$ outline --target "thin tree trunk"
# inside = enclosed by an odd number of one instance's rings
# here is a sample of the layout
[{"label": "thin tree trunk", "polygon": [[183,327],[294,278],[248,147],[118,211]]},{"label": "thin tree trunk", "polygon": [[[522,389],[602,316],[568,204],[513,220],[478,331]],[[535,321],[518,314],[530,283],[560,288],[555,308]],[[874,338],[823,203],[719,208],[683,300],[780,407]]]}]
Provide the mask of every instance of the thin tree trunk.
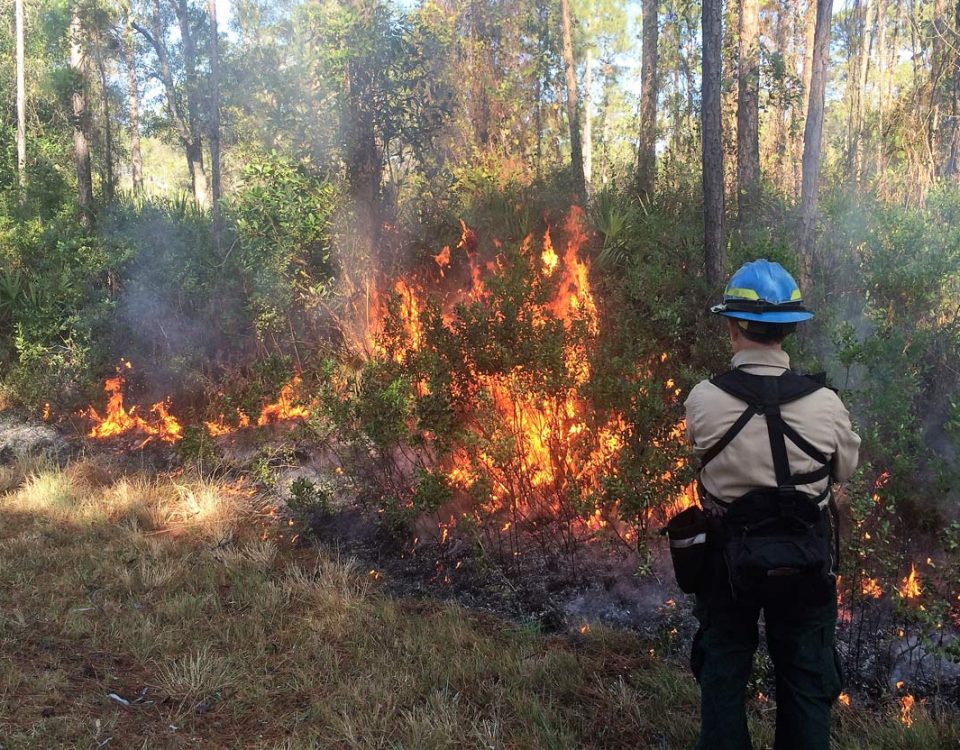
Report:
[{"label": "thin tree trunk", "polygon": [[723,226],[724,204],[724,179],[721,113],[721,49],[722,41],[721,0],[702,0],[702,91],[701,96],[702,118],[702,170],[704,210],[704,243],[706,276],[710,285],[716,287],[722,284],[725,259]]},{"label": "thin tree trunk", "polygon": [[196,45],[190,24],[189,11],[186,0],[173,0],[173,6],[177,17],[180,30],[185,72],[185,83],[187,106],[187,116],[190,138],[188,146],[188,157],[194,165],[194,195],[198,206],[207,207],[209,200],[209,185],[203,161],[202,139],[200,124],[200,96],[198,78],[196,70]]},{"label": "thin tree trunk", "polygon": [[216,0],[208,0],[208,12],[210,24],[210,114],[209,146],[211,162],[211,189],[212,223],[214,246],[219,253],[221,247],[222,224],[220,207],[221,191],[220,138],[220,102],[219,98],[220,76],[218,30],[216,7]]},{"label": "thin tree trunk", "polygon": [[26,154],[26,112],[25,69],[24,14],[23,0],[15,0],[16,50],[16,90],[17,130],[16,140],[17,146],[17,167],[19,198],[21,205],[25,204],[27,195]]},{"label": "thin tree trunk", "polygon": [[778,193],[784,194],[786,190],[784,171],[786,150],[788,144],[787,119],[790,108],[785,94],[786,90],[786,72],[789,58],[788,37],[787,31],[789,10],[784,0],[778,0],[776,7],[775,40],[775,50],[779,55],[783,63],[782,68],[784,72],[781,78],[775,104],[776,113],[772,147],[768,145],[765,150],[774,163],[774,184]]},{"label": "thin tree trunk", "polygon": [[143,175],[143,166],[140,133],[140,101],[137,77],[136,62],[136,53],[131,22],[128,14],[124,30],[123,52],[126,69],[128,109],[131,150],[131,167],[132,189],[135,194],[141,194],[144,188]]},{"label": "thin tree trunk", "polygon": [[585,60],[583,110],[583,160],[586,195],[592,194],[593,151],[592,114],[591,110],[592,100],[592,86],[593,82],[592,69],[593,65],[592,50],[588,45],[586,51]]},{"label": "thin tree trunk", "polygon": [[71,9],[70,36],[70,65],[73,76],[73,92],[71,97],[75,160],[78,186],[78,206],[81,212],[81,223],[88,227],[92,221],[93,203],[92,173],[89,146],[87,135],[88,117],[85,89],[86,81],[85,69],[86,64],[78,5],[74,3]]},{"label": "thin tree trunk", "polygon": [[760,177],[759,154],[759,131],[758,127],[760,62],[759,55],[759,0],[741,0],[739,25],[740,29],[737,122],[737,157],[739,222],[742,226],[746,220],[753,215],[759,200],[759,181]]},{"label": "thin tree trunk", "polygon": [[817,0],[817,11],[815,35],[807,113],[805,119],[801,198],[799,211],[801,259],[804,265],[804,275],[809,277],[816,249],[816,230],[824,107],[832,16],[833,0]]},{"label": "thin tree trunk", "polygon": [[580,199],[586,195],[579,116],[579,101],[575,63],[572,39],[572,25],[570,5],[570,0],[561,0],[561,14],[563,59],[564,63],[566,87],[566,104],[571,145],[571,165],[575,191]]},{"label": "thin tree trunk", "polygon": [[642,0],[642,42],[640,128],[638,151],[637,185],[639,196],[647,201],[654,195],[656,175],[657,106],[658,92],[658,0]]},{"label": "thin tree trunk", "polygon": [[[817,0],[807,0],[804,18],[804,47],[802,65],[802,85],[798,120],[795,124],[797,132],[804,132],[806,115],[809,109],[809,97],[814,55],[815,33],[817,14]],[[802,175],[803,137],[799,137],[795,142],[794,159],[794,184],[795,196],[802,192]]]},{"label": "thin tree trunk", "polygon": [[952,96],[952,107],[951,112],[953,123],[953,131],[949,159],[945,171],[946,176],[956,179],[960,176],[960,0],[956,0],[954,12],[953,46],[954,60],[953,65]]},{"label": "thin tree trunk", "polygon": [[113,201],[115,194],[114,158],[113,147],[112,124],[110,111],[108,81],[101,45],[98,40],[96,51],[96,62],[100,80],[101,108],[103,122],[104,144],[104,152],[102,179],[103,201],[105,205]]},{"label": "thin tree trunk", "polygon": [[153,0],[152,33],[136,22],[132,23],[133,28],[152,46],[158,58],[160,78],[164,87],[167,111],[174,124],[183,147],[191,180],[191,188],[195,201],[202,206],[206,200],[206,177],[202,165],[202,148],[194,139],[192,130],[179,105],[168,53],[164,40],[159,0]]},{"label": "thin tree trunk", "polygon": [[862,157],[861,141],[863,136],[864,101],[871,44],[873,3],[869,0],[858,0],[854,9],[854,23],[856,24],[855,51],[850,63],[850,82],[848,87],[850,94],[850,109],[848,125],[847,174],[859,186],[861,177]]},{"label": "thin tree trunk", "polygon": [[604,55],[602,66],[603,94],[601,98],[601,182],[604,187],[608,186],[609,178],[610,156],[609,152],[610,134],[610,93],[614,84],[613,66],[609,53]]}]

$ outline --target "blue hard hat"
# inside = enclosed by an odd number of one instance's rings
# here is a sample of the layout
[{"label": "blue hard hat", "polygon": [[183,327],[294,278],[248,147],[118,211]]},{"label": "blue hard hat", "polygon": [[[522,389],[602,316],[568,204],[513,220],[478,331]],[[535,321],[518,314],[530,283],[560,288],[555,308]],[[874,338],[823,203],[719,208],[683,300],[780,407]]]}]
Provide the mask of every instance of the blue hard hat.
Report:
[{"label": "blue hard hat", "polygon": [[726,317],[766,323],[795,323],[811,319],[814,314],[804,307],[800,290],[792,275],[778,263],[760,259],[745,264],[733,274],[725,290],[723,303],[712,307],[711,311]]}]

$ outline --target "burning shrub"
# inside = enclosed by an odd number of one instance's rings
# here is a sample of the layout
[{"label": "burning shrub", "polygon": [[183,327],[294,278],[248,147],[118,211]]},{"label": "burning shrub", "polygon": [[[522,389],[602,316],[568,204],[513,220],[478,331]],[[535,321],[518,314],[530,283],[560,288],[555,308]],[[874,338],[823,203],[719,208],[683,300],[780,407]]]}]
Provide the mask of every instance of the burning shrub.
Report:
[{"label": "burning shrub", "polygon": [[517,244],[484,243],[466,227],[456,248],[443,248],[430,265],[395,282],[379,304],[383,319],[372,338],[372,354],[351,388],[333,386],[327,409],[354,447],[355,470],[381,505],[383,519],[393,530],[404,529],[425,514],[435,514],[445,530],[466,521],[494,537],[509,536],[511,550],[522,555],[518,539],[534,539],[551,549],[572,553],[576,542],[603,530],[631,539],[633,525],[645,523],[652,511],[675,501],[686,478],[677,387],[668,377],[659,379],[668,357],[658,355],[652,363],[639,364],[625,355],[604,362],[600,314],[591,289],[582,214],[574,207],[561,228],[562,243],[555,248],[550,230]]}]

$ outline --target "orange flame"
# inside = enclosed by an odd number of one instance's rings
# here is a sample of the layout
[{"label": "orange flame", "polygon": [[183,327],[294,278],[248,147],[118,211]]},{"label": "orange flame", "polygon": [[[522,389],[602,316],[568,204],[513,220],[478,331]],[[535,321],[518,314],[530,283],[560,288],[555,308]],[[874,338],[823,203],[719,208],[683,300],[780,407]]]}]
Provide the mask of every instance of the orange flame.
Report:
[{"label": "orange flame", "polygon": [[861,581],[861,594],[874,599],[879,599],[882,597],[883,593],[882,589],[878,582],[875,578],[867,577],[865,576]]},{"label": "orange flame", "polygon": [[[92,420],[94,424],[88,433],[89,438],[108,438],[120,436],[132,432],[139,432],[146,435],[141,447],[155,438],[168,443],[174,443],[182,437],[182,427],[176,418],[169,413],[169,404],[165,401],[155,403],[146,410],[154,417],[148,420],[140,416],[138,407],[134,406],[127,410],[124,404],[123,388],[125,380],[119,372],[116,376],[105,380],[104,391],[108,396],[105,414],[102,417],[94,407],[88,407],[82,414]],[[124,362],[125,369],[133,369],[129,362]]]},{"label": "orange flame", "polygon": [[915,699],[912,695],[908,694],[900,697],[900,708],[899,717],[902,724],[907,727],[911,727],[913,723],[912,711],[915,703]]},{"label": "orange flame", "polygon": [[905,599],[915,599],[921,596],[922,590],[919,577],[914,564],[911,564],[911,569],[909,575],[905,577],[899,590],[900,596]]}]

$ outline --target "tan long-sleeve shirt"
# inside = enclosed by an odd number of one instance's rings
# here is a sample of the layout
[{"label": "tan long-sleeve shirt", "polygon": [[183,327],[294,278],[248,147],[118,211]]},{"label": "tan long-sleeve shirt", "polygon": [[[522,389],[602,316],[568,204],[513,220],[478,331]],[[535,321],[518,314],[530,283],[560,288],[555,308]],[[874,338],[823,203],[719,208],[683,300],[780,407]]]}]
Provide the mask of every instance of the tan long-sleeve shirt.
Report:
[{"label": "tan long-sleeve shirt", "polygon": [[[852,429],[848,412],[838,396],[831,389],[823,388],[781,407],[781,415],[799,434],[831,460],[833,480],[840,482],[848,480],[858,465],[860,438]],[[765,419],[762,415],[754,415],[738,435],[702,471],[701,480],[709,495],[724,501],[731,501],[758,487],[775,487],[777,482]],[[688,439],[697,457],[701,456],[725,434],[747,407],[744,403],[707,381],[702,381],[692,389],[685,403]],[[784,351],[763,347],[742,350],[733,357],[732,365],[757,375],[779,375],[790,368],[789,356]],[[820,465],[788,439],[786,445],[791,472],[795,474],[815,471]],[[799,488],[815,496],[827,488],[829,478]]]}]

